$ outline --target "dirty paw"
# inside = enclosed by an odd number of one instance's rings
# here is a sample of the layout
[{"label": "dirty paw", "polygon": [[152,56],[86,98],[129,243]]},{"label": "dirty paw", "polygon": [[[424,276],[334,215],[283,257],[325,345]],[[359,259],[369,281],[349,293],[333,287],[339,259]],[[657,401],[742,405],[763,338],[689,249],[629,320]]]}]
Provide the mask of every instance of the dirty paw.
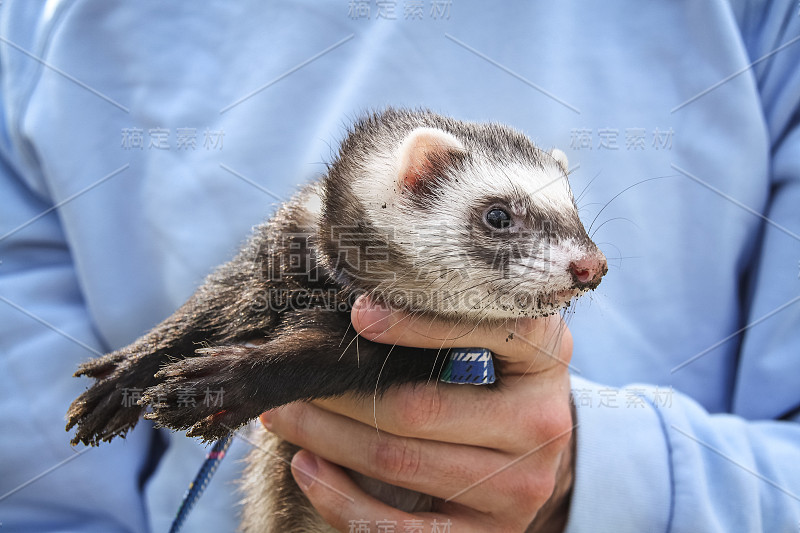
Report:
[{"label": "dirty paw", "polygon": [[215,440],[253,419],[266,409],[257,397],[259,385],[258,376],[260,364],[251,357],[253,348],[241,346],[198,349],[199,356],[185,359],[166,366],[156,376],[164,381],[146,390],[140,402],[152,405],[152,412],[147,413],[144,417],[167,427],[178,430],[189,430],[188,435],[208,440]]},{"label": "dirty paw", "polygon": [[118,370],[108,378],[98,381],[74,401],[68,409],[66,431],[77,426],[75,435],[71,441],[73,445],[80,443],[95,445],[102,441],[108,441],[118,435],[123,435],[136,424],[143,409],[139,402],[146,388],[154,382],[152,370],[142,369],[143,374],[134,373]]}]

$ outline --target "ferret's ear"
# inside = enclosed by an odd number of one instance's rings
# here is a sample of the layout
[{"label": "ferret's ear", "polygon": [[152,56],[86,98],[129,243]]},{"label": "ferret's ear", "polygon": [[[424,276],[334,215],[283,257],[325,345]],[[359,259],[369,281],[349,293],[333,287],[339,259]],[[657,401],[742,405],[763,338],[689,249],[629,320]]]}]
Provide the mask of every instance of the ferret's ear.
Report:
[{"label": "ferret's ear", "polygon": [[566,155],[561,149],[553,148],[550,153],[550,154],[556,161],[563,170],[565,174],[569,174],[569,168],[568,159]]},{"label": "ferret's ear", "polygon": [[413,190],[419,190],[421,186],[432,179],[441,178],[445,170],[452,165],[466,153],[466,149],[460,141],[453,135],[440,129],[428,127],[419,127],[412,131],[405,139],[400,147],[398,180],[401,186]]}]

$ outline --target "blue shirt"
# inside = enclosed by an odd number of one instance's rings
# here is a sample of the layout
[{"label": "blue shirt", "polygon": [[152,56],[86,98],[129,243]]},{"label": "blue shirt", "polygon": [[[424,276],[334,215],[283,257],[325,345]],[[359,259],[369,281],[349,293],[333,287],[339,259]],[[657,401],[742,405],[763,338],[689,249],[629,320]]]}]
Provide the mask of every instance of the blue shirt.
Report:
[{"label": "blue shirt", "polygon": [[[347,122],[372,107],[422,106],[463,119],[500,121],[518,127],[544,148],[561,147],[571,159],[571,179],[583,220],[609,260],[610,271],[597,291],[580,300],[567,316],[575,341],[573,392],[578,408],[576,478],[568,531],[796,531],[800,520],[800,265],[800,19],[795,2],[574,2],[546,3],[424,2],[422,12],[408,2],[118,2],[5,0],[0,8],[0,403],[0,522],[10,531],[165,531],[186,487],[203,458],[204,448],[182,436],[156,432],[144,421],[126,438],[88,450],[69,447],[63,417],[71,401],[90,383],[69,377],[79,362],[129,343],[174,311],[215,266],[231,257],[250,230],[303,182],[322,173]],[[187,524],[188,530],[231,531],[236,523],[233,485],[240,464],[228,459]],[[238,441],[232,455],[246,452],[247,444]]]}]

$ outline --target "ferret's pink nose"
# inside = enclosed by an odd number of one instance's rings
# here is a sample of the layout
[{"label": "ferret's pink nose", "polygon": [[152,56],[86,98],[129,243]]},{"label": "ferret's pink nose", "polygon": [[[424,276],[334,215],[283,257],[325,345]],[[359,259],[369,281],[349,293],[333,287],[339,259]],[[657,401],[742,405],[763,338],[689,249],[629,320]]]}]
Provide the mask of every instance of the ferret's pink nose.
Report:
[{"label": "ferret's pink nose", "polygon": [[608,271],[606,258],[601,254],[598,254],[585,257],[579,260],[570,262],[569,268],[576,287],[583,289],[593,289],[598,286],[602,278]]}]

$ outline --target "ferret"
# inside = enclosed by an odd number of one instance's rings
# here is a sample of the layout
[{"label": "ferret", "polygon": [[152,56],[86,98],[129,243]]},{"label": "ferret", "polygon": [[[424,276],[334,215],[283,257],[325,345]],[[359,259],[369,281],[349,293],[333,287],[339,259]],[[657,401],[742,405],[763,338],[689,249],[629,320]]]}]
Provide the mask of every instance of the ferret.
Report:
[{"label": "ferret", "polygon": [[[205,441],[217,440],[272,408],[296,401],[332,397],[350,392],[372,397],[396,385],[427,382],[438,377],[446,358],[440,351],[386,345],[359,338],[351,325],[350,311],[358,295],[368,295],[373,302],[416,315],[467,325],[497,324],[523,317],[543,317],[560,311],[579,295],[597,287],[607,270],[606,260],[582,225],[569,184],[567,158],[561,150],[541,150],[522,133],[501,124],[458,121],[426,110],[389,109],[364,116],[351,127],[321,179],[306,186],[261,225],[234,259],[218,268],[176,312],[132,344],[81,365],[74,376],[90,376],[97,381],[69,407],[67,429],[77,427],[71,444],[97,445],[133,428],[141,416]],[[297,448],[259,428],[259,445],[250,453],[243,483],[245,494],[241,527],[244,532],[330,531],[292,479],[289,463]],[[384,501],[411,513],[431,509],[432,498],[353,474],[361,486]],[[124,402],[125,390],[142,390],[140,402]],[[208,391],[224,391],[221,404],[207,401]]]}]

